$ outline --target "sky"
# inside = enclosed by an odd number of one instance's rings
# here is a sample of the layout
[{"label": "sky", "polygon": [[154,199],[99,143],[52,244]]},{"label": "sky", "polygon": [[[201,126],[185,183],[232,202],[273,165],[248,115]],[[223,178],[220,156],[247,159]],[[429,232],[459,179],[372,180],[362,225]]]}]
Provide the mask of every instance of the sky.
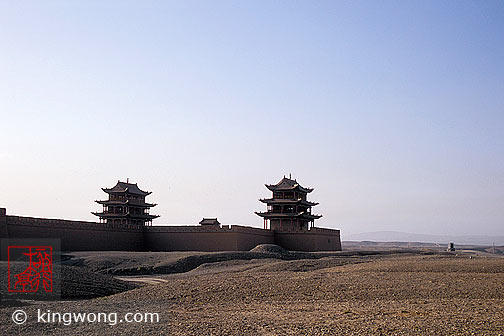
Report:
[{"label": "sky", "polygon": [[162,215],[153,224],[196,224],[204,217],[218,217],[221,223],[263,227],[262,219],[253,213],[266,209],[257,199],[271,196],[264,184],[276,183],[285,175],[292,174],[302,185],[314,188],[309,198],[320,203],[312,211],[323,215],[316,226],[341,229],[343,240],[347,234],[376,231],[398,231],[431,234],[469,234],[504,235],[504,1],[76,1],[1,1],[0,6],[0,205],[10,214],[95,221],[91,212],[102,209],[94,201],[108,196],[100,189],[126,179],[153,193],[146,200],[159,204],[150,213]]}]

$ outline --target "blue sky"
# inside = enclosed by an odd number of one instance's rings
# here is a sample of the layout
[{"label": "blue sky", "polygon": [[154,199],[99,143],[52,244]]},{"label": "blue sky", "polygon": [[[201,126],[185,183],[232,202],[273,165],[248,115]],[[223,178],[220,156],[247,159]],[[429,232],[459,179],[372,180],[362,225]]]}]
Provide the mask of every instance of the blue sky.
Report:
[{"label": "blue sky", "polygon": [[160,204],[151,212],[162,215],[157,224],[195,224],[204,216],[217,216],[222,223],[262,226],[261,219],[252,213],[265,207],[256,200],[269,195],[263,183],[275,183],[285,174],[292,173],[302,184],[316,188],[311,198],[321,203],[314,211],[324,215],[317,225],[341,229],[344,234],[383,230],[447,234],[504,234],[504,3],[500,1],[53,1],[1,1],[0,12],[0,202],[11,214],[93,220],[91,213],[100,207],[92,201],[106,196],[99,188],[113,186],[117,180],[128,178],[153,193],[149,200]]}]

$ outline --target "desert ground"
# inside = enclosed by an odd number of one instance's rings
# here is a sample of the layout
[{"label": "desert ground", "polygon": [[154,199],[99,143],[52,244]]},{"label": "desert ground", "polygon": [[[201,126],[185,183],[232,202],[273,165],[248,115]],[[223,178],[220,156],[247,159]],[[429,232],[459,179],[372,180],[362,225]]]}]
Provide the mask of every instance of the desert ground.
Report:
[{"label": "desert ground", "polygon": [[[288,252],[276,246],[264,245],[247,252],[82,252],[68,253],[62,256],[62,301],[53,302],[4,300],[0,309],[1,335],[53,334],[60,335],[128,335],[136,334],[159,335],[504,335],[504,256],[471,249],[447,253],[439,249],[401,247],[364,250],[362,246],[341,252],[314,253]],[[67,326],[60,323],[40,323],[36,322],[37,309],[61,312],[117,312],[119,316],[128,312],[158,312],[160,317],[159,323],[77,323]],[[17,325],[11,321],[11,313],[17,309],[24,309],[29,317],[25,324]]]}]

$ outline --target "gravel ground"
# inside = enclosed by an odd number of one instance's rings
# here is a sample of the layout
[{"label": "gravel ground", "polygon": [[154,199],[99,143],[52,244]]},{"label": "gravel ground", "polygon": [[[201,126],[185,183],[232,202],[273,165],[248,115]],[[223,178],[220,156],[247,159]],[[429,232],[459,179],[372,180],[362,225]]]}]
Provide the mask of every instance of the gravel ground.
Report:
[{"label": "gravel ground", "polygon": [[93,272],[122,276],[186,273],[204,265],[229,261],[247,261],[261,259],[278,259],[285,260],[318,259],[328,257],[347,257],[354,258],[371,256],[375,257],[393,254],[441,254],[437,252],[405,249],[398,250],[378,251],[374,250],[366,251],[310,252],[304,252],[288,251],[276,245],[268,244],[262,244],[249,251],[209,252],[134,252],[112,251],[72,252],[62,256],[62,264],[69,266],[81,267]]},{"label": "gravel ground", "polygon": [[194,271],[190,276],[168,275],[162,276],[166,281],[97,299],[68,302],[37,303],[24,308],[31,317],[37,316],[37,309],[65,312],[118,312],[120,317],[127,312],[158,312],[160,317],[160,323],[120,323],[112,326],[105,323],[79,323],[71,325],[38,323],[32,318],[19,327],[11,321],[12,307],[0,309],[2,335],[47,334],[66,335],[71,334],[88,335],[129,335],[133,334],[172,335],[504,335],[504,258],[427,255],[385,255],[378,258],[360,257],[356,258],[331,256],[313,260],[249,260],[242,269],[235,261],[221,261]]},{"label": "gravel ground", "polygon": [[[61,265],[54,265],[54,274],[59,273],[61,278],[59,287],[55,284],[54,290],[60,293],[63,300],[88,299],[110,295],[130,290],[137,287],[134,283],[122,281],[109,275],[105,275],[90,271],[84,268]],[[0,279],[7,279],[7,262],[0,262]],[[7,291],[7,283],[2,282],[2,286],[0,292],[3,299],[10,299],[11,295]],[[21,269],[27,269],[28,263],[17,263],[23,265]],[[3,301],[1,305],[5,305]],[[11,301],[9,304],[13,304]]]}]

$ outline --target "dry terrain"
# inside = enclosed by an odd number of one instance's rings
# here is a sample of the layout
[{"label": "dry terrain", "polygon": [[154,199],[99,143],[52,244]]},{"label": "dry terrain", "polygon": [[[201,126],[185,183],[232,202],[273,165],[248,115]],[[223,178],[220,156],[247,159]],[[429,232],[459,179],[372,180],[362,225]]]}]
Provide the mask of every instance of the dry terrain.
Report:
[{"label": "dry terrain", "polygon": [[[237,258],[225,257],[225,253],[181,253],[137,254],[116,252],[86,253],[75,254],[72,263],[89,272],[115,274],[119,285],[127,281],[138,284],[138,288],[99,298],[60,302],[24,302],[30,304],[18,307],[4,307],[0,309],[1,335],[54,334],[129,335],[133,334],[174,335],[504,335],[504,258],[488,255],[412,252],[366,253],[293,254],[271,247],[261,247],[252,252],[234,253]],[[36,323],[37,309],[65,312],[116,312],[120,315],[129,312],[156,312],[160,314],[160,323],[121,323],[111,326],[105,323],[77,323],[72,325]],[[24,309],[31,318],[24,325],[16,325],[10,320],[14,309]]]}]

